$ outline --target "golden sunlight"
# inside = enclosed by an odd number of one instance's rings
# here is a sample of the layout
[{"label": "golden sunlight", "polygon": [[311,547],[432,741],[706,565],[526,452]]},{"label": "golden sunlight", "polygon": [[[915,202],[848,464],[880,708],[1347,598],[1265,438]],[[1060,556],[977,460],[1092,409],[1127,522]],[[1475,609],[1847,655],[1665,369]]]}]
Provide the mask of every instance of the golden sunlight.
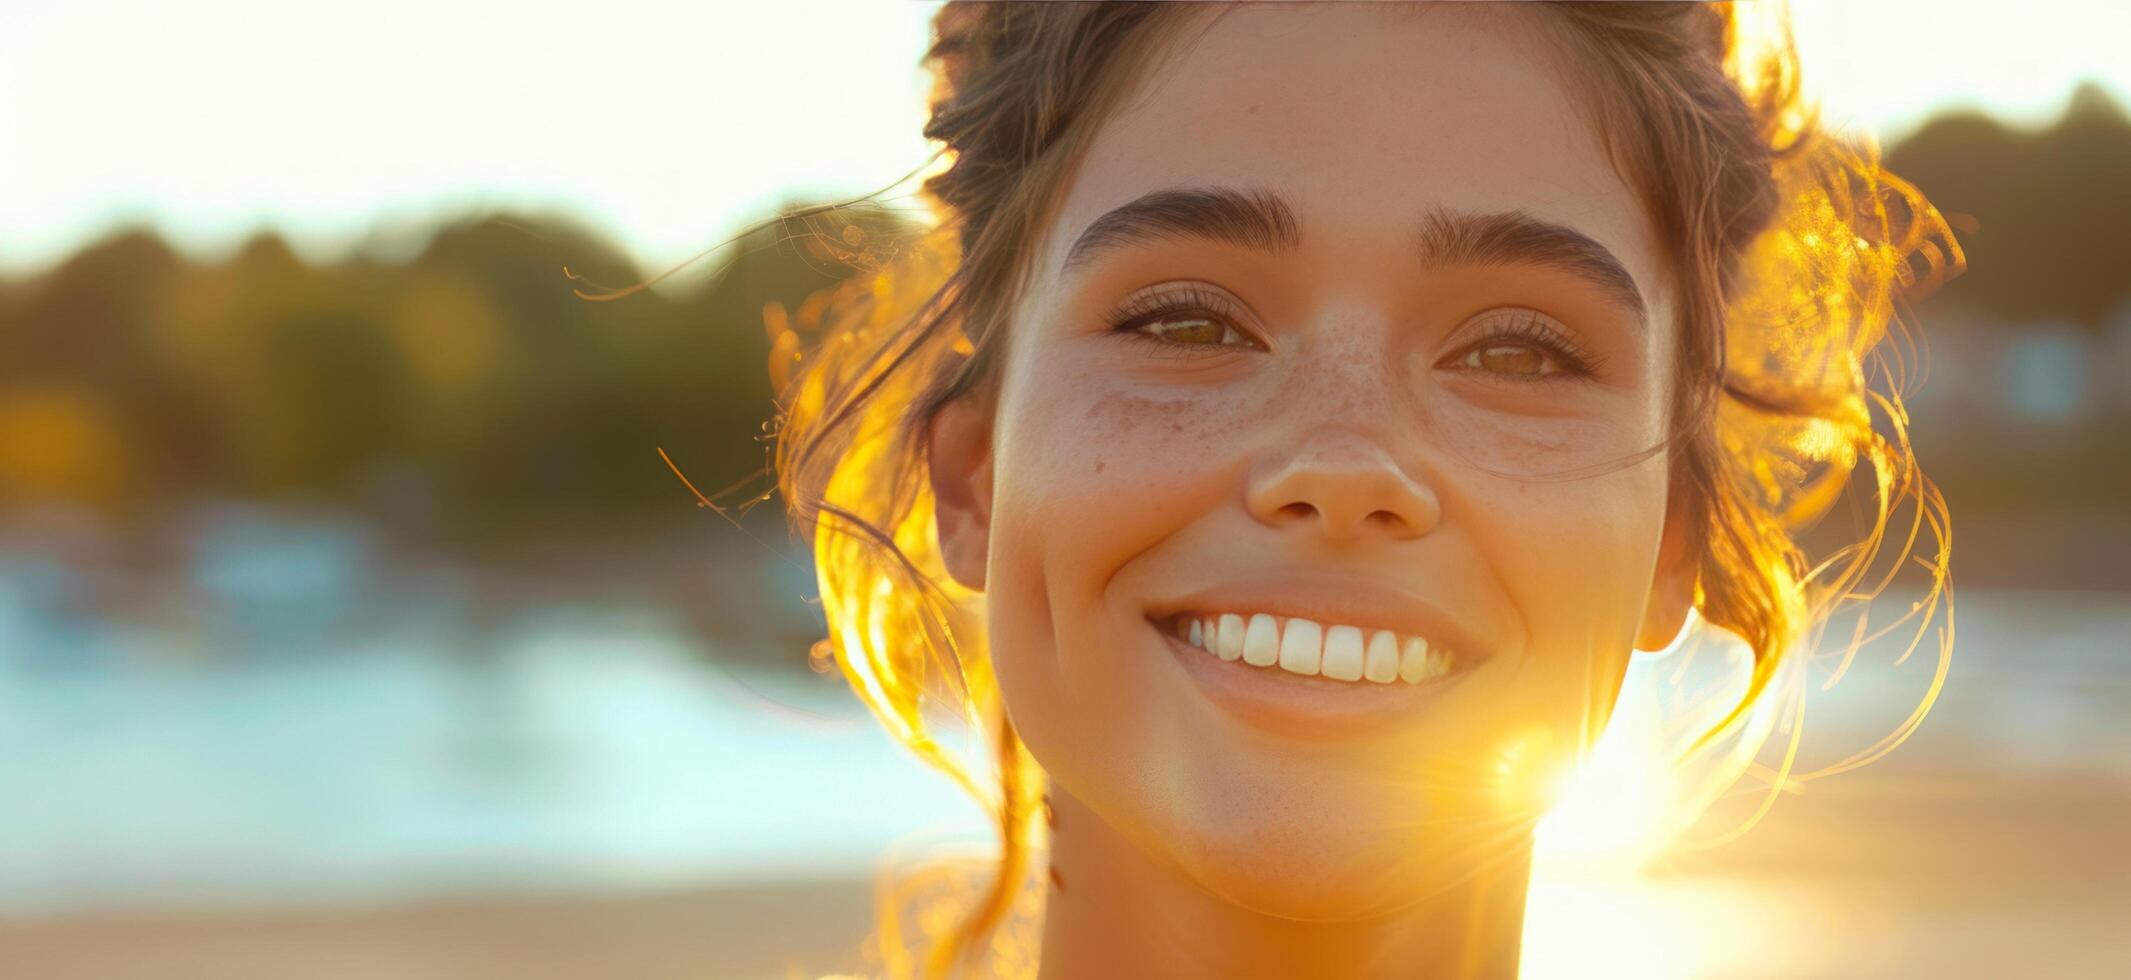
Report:
[{"label": "golden sunlight", "polygon": [[1718,881],[1651,877],[1645,873],[1740,775],[1766,740],[1795,679],[1787,671],[1734,732],[1690,754],[1687,748],[1735,705],[1752,679],[1753,658],[1744,641],[1695,618],[1672,648],[1638,655],[1631,664],[1610,722],[1582,764],[1561,779],[1554,805],[1536,829],[1533,879],[1525,923],[1524,977],[1633,977],[1642,980],[1707,976],[1755,935],[1766,935],[1773,910],[1767,897]]}]

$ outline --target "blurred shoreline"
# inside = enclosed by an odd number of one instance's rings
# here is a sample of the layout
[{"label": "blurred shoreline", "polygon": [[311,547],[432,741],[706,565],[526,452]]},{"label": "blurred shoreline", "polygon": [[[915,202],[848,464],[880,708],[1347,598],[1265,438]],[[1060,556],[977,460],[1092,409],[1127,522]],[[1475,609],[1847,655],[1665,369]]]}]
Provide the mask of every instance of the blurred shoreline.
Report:
[{"label": "blurred shoreline", "polygon": [[[1976,776],[1969,771],[1901,771],[1889,762],[1814,785],[1810,794],[1781,802],[1764,823],[1739,842],[1701,854],[1668,858],[1633,882],[1608,882],[1596,887],[1635,909],[1637,932],[1616,942],[1581,934],[1555,942],[1535,931],[1526,978],[1567,977],[1618,969],[1649,977],[1998,977],[2026,975],[2046,961],[2051,976],[2103,976],[2122,964],[2117,925],[2131,918],[2131,854],[2119,820],[2131,807],[2131,779],[2121,774]],[[315,980],[489,978],[783,978],[857,969],[860,944],[873,924],[870,879],[828,878],[567,898],[457,898],[327,910],[165,914],[140,913],[0,920],[0,945],[18,975],[63,980],[284,978],[294,963]],[[1533,929],[1546,930],[1545,908],[1555,897],[1544,882],[1534,887]],[[1652,950],[1627,941],[1650,935],[1675,937],[1679,948]],[[1722,935],[1722,943],[1693,942],[1697,929]],[[1589,973],[1553,969],[1558,959],[1572,959]],[[1569,895],[1594,886],[1571,881]]]}]

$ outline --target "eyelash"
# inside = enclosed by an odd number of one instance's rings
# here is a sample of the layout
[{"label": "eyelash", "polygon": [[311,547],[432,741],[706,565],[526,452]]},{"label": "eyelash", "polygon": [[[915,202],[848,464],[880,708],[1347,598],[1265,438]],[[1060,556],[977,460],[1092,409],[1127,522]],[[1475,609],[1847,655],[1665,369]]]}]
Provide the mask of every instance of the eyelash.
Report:
[{"label": "eyelash", "polygon": [[1468,354],[1509,341],[1533,347],[1557,359],[1561,366],[1560,372],[1552,375],[1524,376],[1506,375],[1518,381],[1542,383],[1595,375],[1601,359],[1577,344],[1558,329],[1548,325],[1545,315],[1527,308],[1506,308],[1488,318],[1501,322],[1485,336],[1457,350],[1457,359],[1461,361]]},{"label": "eyelash", "polygon": [[1166,318],[1186,314],[1204,314],[1251,342],[1252,346],[1264,349],[1248,333],[1235,326],[1236,315],[1231,305],[1220,295],[1195,286],[1191,286],[1165,293],[1128,300],[1106,318],[1112,331],[1182,353],[1199,353],[1211,348],[1230,346],[1223,344],[1189,343],[1150,333],[1142,332],[1139,328]]},{"label": "eyelash", "polygon": [[[1206,315],[1251,341],[1253,348],[1264,349],[1251,335],[1235,326],[1229,304],[1219,295],[1193,286],[1167,293],[1128,301],[1106,318],[1112,331],[1180,353],[1195,354],[1230,345],[1184,342],[1139,330],[1145,325],[1182,314]],[[1543,314],[1524,308],[1507,308],[1500,312],[1514,317],[1491,315],[1491,319],[1506,320],[1486,336],[1463,346],[1456,353],[1456,361],[1484,347],[1509,341],[1533,347],[1556,359],[1562,367],[1557,374],[1530,376],[1502,375],[1520,382],[1543,383],[1593,375],[1600,364],[1600,359],[1545,323]]]}]

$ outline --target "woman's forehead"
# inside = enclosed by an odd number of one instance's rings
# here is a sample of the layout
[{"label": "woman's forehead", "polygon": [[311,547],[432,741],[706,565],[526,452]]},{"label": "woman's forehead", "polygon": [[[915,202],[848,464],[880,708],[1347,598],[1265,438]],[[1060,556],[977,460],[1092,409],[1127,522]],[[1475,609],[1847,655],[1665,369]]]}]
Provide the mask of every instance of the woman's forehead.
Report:
[{"label": "woman's forehead", "polygon": [[1568,92],[1545,40],[1517,17],[1451,6],[1391,15],[1371,4],[1244,5],[1187,25],[1116,114],[1102,124],[1080,161],[1043,245],[1044,275],[1059,276],[1073,247],[1105,215],[1148,195],[1176,189],[1218,187],[1261,191],[1278,198],[1294,218],[1298,248],[1316,253],[1352,249],[1359,255],[1420,248],[1429,224],[1442,215],[1523,215],[1587,239],[1618,260],[1655,311],[1666,295],[1658,244],[1637,196],[1614,170],[1598,137]]}]

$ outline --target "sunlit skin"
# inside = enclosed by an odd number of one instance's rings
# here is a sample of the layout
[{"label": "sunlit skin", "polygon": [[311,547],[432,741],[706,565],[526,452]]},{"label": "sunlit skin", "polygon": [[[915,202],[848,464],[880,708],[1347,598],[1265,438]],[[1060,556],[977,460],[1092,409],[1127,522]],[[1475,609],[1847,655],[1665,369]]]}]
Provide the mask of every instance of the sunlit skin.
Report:
[{"label": "sunlit skin", "polygon": [[[1045,915],[1043,978],[1514,975],[1531,838],[1549,783],[1603,727],[1633,648],[1662,648],[1686,616],[1687,589],[1668,502],[1666,454],[1576,480],[1520,479],[1566,462],[1630,454],[1664,439],[1678,337],[1664,256],[1643,212],[1570,96],[1560,63],[1519,12],[1450,7],[1390,12],[1372,5],[1243,5],[1192,27],[1094,138],[1040,238],[995,395],[955,402],[934,421],[931,469],[943,556],[957,581],[984,592],[990,648],[1012,723],[1051,778],[1053,887]],[[1341,601],[1389,612],[1394,596],[1430,607],[1485,660],[1418,693],[1409,712],[1377,725],[1313,730],[1236,712],[1216,695],[1149,617],[1198,596],[1243,588],[1286,595],[1296,608]],[[1279,252],[1185,235],[1118,244],[1064,270],[1072,243],[1105,212],[1165,188],[1273,194],[1287,205],[1300,237]],[[1574,230],[1617,258],[1645,307],[1554,263],[1424,261],[1418,230],[1428,216],[1514,213]],[[1217,299],[1225,312],[1177,312],[1116,332],[1110,313],[1184,292]],[[1584,355],[1587,372],[1529,337],[1496,332],[1533,319]],[[1212,662],[1262,683],[1332,684],[1232,662]]]}]

